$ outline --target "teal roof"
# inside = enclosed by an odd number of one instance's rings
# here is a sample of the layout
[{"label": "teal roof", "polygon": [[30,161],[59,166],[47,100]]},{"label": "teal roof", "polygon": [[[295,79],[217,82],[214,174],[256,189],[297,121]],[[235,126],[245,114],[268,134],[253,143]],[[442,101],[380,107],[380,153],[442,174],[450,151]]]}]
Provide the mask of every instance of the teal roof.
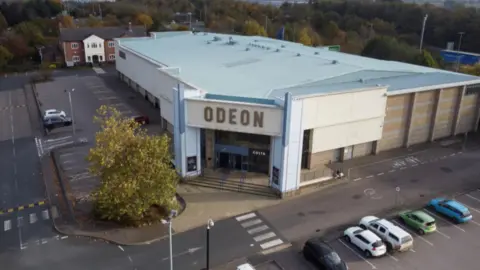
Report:
[{"label": "teal roof", "polygon": [[141,39],[121,39],[120,45],[162,64],[171,67],[180,67],[180,78],[186,82],[196,86],[211,94],[258,98],[270,98],[283,96],[286,91],[290,92],[295,96],[335,92],[381,85],[388,86],[388,92],[450,83],[467,84],[480,83],[480,77],[472,76],[393,61],[385,61],[305,46],[296,43],[262,37],[230,35],[209,33],[173,32],[154,33],[155,38]]}]

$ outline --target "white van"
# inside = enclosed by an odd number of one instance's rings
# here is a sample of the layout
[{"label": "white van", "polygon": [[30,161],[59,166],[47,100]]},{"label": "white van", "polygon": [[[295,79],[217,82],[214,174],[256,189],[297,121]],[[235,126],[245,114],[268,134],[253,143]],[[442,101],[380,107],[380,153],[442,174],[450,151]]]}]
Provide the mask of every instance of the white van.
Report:
[{"label": "white van", "polygon": [[237,270],[256,270],[251,264],[247,263],[245,264],[243,264],[239,266],[237,266]]},{"label": "white van", "polygon": [[380,237],[386,244],[389,249],[393,251],[405,251],[410,250],[413,246],[413,237],[407,232],[398,226],[385,219],[380,219],[374,216],[366,216],[360,220],[360,226],[365,229],[369,229]]}]

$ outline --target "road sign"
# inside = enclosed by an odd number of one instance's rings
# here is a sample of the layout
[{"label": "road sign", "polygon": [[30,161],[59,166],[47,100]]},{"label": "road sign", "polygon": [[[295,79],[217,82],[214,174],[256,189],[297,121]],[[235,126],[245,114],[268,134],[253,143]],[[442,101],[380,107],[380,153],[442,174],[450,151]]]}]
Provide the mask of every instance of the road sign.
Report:
[{"label": "road sign", "polygon": [[339,52],[341,48],[340,49],[340,45],[330,45],[332,46],[328,46],[328,50],[331,51],[335,51]]}]

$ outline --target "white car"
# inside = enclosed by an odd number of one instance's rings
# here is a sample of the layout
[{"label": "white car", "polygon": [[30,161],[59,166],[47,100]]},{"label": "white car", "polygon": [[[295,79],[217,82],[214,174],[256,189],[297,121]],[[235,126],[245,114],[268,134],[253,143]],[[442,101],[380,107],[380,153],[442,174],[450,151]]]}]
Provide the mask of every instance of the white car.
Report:
[{"label": "white car", "polygon": [[380,237],[386,244],[388,249],[394,251],[405,251],[409,250],[413,248],[413,239],[411,235],[400,227],[385,219],[381,219],[377,217],[373,216],[366,216],[360,220],[359,225],[361,228],[370,230]]},{"label": "white car", "polygon": [[385,245],[379,237],[371,231],[355,226],[356,227],[351,227],[344,231],[344,236],[346,241],[354,245],[364,253],[366,257],[377,257],[385,255],[387,251],[387,249]]},{"label": "white car", "polygon": [[44,114],[44,118],[47,118],[51,116],[57,116],[66,117],[66,113],[64,111],[60,111],[55,109],[50,109],[46,110]]}]

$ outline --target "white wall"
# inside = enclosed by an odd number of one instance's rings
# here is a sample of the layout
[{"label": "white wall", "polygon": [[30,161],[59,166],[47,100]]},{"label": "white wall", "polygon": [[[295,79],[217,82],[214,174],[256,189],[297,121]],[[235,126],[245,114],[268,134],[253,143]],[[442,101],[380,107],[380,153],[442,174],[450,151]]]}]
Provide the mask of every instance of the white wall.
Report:
[{"label": "white wall", "polygon": [[[105,56],[104,40],[101,38],[94,35],[92,35],[87,38],[83,40],[83,43],[85,51],[85,61],[88,62],[93,62],[93,57],[94,55],[101,56],[101,60],[99,56],[99,62],[103,62],[108,60]],[[97,47],[96,48],[92,48],[92,43],[95,43]],[[90,57],[90,61],[89,59],[88,57]]]},{"label": "white wall", "polygon": [[[281,136],[283,124],[283,109],[274,106],[255,104],[241,103],[237,103],[205,99],[186,99],[186,107],[187,125],[195,127],[218,130],[222,130],[255,134],[261,134],[271,136]],[[262,126],[254,126],[254,114],[263,116]],[[217,109],[222,109],[225,114],[223,123],[217,122]],[[241,117],[244,110],[249,119],[248,124],[241,124]],[[210,109],[212,113],[212,118],[209,122],[205,117],[206,109]],[[230,124],[229,111],[235,117]]]},{"label": "white wall", "polygon": [[313,129],[312,153],[320,152],[324,151],[377,140],[381,139],[387,99],[386,92],[386,88],[378,88],[354,92],[320,96],[303,99],[303,129]]},{"label": "white wall", "polygon": [[290,124],[289,137],[288,145],[285,150],[284,161],[284,169],[285,175],[283,188],[282,192],[286,192],[298,189],[300,184],[301,162],[303,139],[303,132],[302,121],[296,121],[296,119],[302,119],[303,109],[303,104],[302,100],[293,100],[291,108]]}]

